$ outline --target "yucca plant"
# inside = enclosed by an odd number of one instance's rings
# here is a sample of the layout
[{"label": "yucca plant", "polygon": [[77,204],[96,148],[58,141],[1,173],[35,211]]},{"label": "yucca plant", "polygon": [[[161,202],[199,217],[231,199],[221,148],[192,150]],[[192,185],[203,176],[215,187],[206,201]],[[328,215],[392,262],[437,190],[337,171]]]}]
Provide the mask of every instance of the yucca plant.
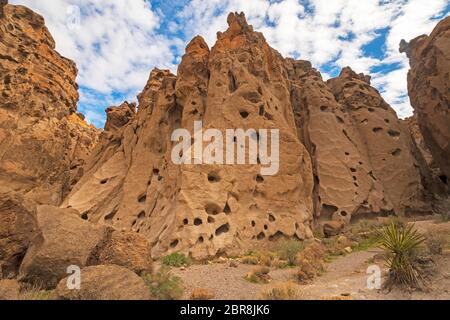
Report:
[{"label": "yucca plant", "polygon": [[425,237],[418,233],[413,224],[405,227],[392,222],[391,224],[382,230],[380,236],[380,247],[386,251],[386,262],[389,269],[389,276],[385,286],[389,289],[396,285],[409,288],[424,289],[424,282],[420,271],[415,265],[415,257],[418,248],[426,239]]}]

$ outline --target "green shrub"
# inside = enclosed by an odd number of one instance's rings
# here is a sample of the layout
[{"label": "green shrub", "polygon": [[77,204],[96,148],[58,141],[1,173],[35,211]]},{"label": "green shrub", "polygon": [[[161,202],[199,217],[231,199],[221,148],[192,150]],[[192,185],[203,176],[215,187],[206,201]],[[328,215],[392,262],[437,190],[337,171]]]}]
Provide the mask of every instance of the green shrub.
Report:
[{"label": "green shrub", "polygon": [[303,243],[299,241],[292,240],[288,240],[281,243],[277,248],[277,255],[283,260],[287,261],[288,265],[290,266],[294,266],[296,261],[296,257],[299,252],[304,249],[304,243]]},{"label": "green shrub", "polygon": [[406,227],[402,227],[402,226],[391,221],[391,224],[383,229],[380,234],[380,239],[381,247],[386,253],[386,262],[389,269],[389,274],[388,279],[386,282],[386,287],[391,288],[396,285],[405,287],[421,289],[424,287],[423,279],[421,274],[415,263],[415,259],[417,251],[420,245],[425,241],[425,237],[419,234],[413,225]]},{"label": "green shrub", "polygon": [[178,267],[187,266],[191,264],[191,260],[183,254],[179,253],[174,253],[164,257],[162,260],[162,264],[166,266],[173,267]]},{"label": "green shrub", "polygon": [[246,275],[245,279],[253,283],[268,283],[270,279],[269,272],[270,274],[270,268],[265,266],[261,266],[253,270]]},{"label": "green shrub", "polygon": [[182,298],[184,291],[183,284],[181,278],[171,275],[169,268],[163,266],[156,274],[152,275],[145,275],[144,279],[148,286],[151,294],[155,299],[162,300],[177,300]]}]

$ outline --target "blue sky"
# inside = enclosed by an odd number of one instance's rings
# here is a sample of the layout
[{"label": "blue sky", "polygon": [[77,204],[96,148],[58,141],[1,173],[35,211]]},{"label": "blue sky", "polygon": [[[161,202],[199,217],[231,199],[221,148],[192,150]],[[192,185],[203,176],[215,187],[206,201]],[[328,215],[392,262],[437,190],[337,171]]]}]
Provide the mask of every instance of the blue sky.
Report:
[{"label": "blue sky", "polygon": [[231,11],[244,11],[256,30],[263,32],[271,46],[287,56],[311,61],[316,68],[320,69],[325,79],[338,75],[342,67],[350,66],[356,71],[372,75],[373,83],[402,118],[413,114],[407,95],[407,80],[408,60],[398,52],[398,45],[401,39],[409,40],[421,34],[429,34],[439,20],[450,14],[449,0],[238,0],[48,0],[9,0],[14,4],[23,4],[42,14],[57,43],[57,48],[60,53],[76,62],[79,70],[80,100],[78,108],[90,122],[99,127],[103,127],[106,107],[120,104],[123,100],[134,101],[144,86],[153,67],[168,68],[175,73],[186,44],[197,34],[202,35],[211,47],[215,43],[216,32],[226,30],[226,16]]}]

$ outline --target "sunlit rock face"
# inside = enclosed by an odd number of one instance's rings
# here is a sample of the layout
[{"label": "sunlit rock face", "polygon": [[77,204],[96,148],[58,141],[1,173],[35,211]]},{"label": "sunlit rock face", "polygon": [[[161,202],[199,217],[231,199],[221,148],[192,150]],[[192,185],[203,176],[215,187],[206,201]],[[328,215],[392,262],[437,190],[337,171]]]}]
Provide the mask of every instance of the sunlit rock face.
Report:
[{"label": "sunlit rock face", "polygon": [[82,174],[82,166],[86,157],[97,141],[98,130],[86,124],[82,116],[77,114],[78,88],[76,81],[77,69],[73,62],[59,55],[55,50],[54,40],[45,26],[43,18],[26,7],[3,4],[1,5],[0,26],[0,194],[17,194],[38,203],[59,205],[64,197]]}]

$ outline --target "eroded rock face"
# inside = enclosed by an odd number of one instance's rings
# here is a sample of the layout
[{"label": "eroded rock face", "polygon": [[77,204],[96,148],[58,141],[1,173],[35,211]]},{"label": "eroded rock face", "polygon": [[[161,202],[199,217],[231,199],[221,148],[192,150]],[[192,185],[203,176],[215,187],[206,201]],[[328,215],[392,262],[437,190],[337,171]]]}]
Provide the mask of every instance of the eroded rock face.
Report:
[{"label": "eroded rock face", "polygon": [[[297,136],[294,117],[290,101],[290,86],[284,59],[267,44],[262,34],[255,32],[247,23],[243,14],[229,14],[229,29],[224,33],[219,33],[216,45],[210,50],[201,36],[194,38],[187,48],[178,72],[178,78],[166,71],[154,70],[146,87],[139,97],[139,110],[132,119],[117,121],[122,127],[114,129],[108,124],[99,144],[86,168],[86,173],[63,204],[88,215],[90,221],[107,223],[116,227],[134,230],[148,238],[153,248],[153,257],[176,251],[184,252],[198,259],[224,253],[241,252],[252,246],[283,237],[307,238],[312,236],[311,225],[313,217],[312,194],[313,185],[311,161],[308,153]],[[171,160],[172,147],[171,134],[176,128],[185,128],[193,135],[195,120],[202,121],[204,129],[215,128],[224,134],[226,129],[280,129],[280,168],[275,176],[261,176],[261,164],[230,166],[211,164],[177,166]],[[259,139],[256,134],[249,139]]]},{"label": "eroded rock face", "polygon": [[404,132],[394,111],[370,85],[370,77],[353,72],[350,68],[344,68],[340,76],[325,83],[320,75],[309,62],[288,60],[291,80],[293,84],[292,91],[292,101],[298,129],[298,134],[310,153],[314,163],[315,185],[315,206],[317,219],[325,221],[336,220],[350,221],[371,216],[391,214],[407,214],[413,211],[428,211],[432,209],[424,203],[425,195],[422,185],[421,175],[410,145],[411,141],[409,134]]},{"label": "eroded rock face", "polygon": [[0,193],[17,193],[40,204],[48,204],[59,205],[72,186],[82,174],[83,159],[87,156],[97,140],[98,131],[84,122],[76,113],[76,104],[78,100],[78,87],[75,81],[77,70],[73,62],[59,55],[55,50],[54,40],[45,26],[43,18],[24,6],[4,5],[1,9],[3,13],[0,17],[0,187]]},{"label": "eroded rock face", "polygon": [[402,42],[401,51],[407,53],[410,60],[411,69],[408,75],[408,86],[411,103],[414,108],[418,118],[418,122],[426,145],[429,149],[436,163],[440,168],[442,172],[441,180],[448,180],[450,177],[450,115],[449,111],[450,105],[450,80],[449,76],[450,70],[450,16],[439,23],[430,36],[421,36],[412,40],[410,43]]}]

